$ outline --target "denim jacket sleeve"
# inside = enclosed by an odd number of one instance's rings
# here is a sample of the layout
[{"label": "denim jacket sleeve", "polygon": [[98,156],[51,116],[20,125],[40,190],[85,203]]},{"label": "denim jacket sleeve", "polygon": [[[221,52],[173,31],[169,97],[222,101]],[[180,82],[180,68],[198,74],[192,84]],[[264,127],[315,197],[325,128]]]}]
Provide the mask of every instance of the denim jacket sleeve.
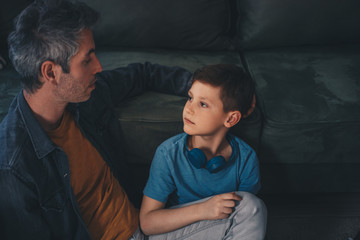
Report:
[{"label": "denim jacket sleeve", "polygon": [[114,70],[104,71],[98,74],[98,78],[104,81],[110,91],[110,95],[112,96],[112,101],[115,106],[126,98],[138,95],[145,91],[155,91],[183,96],[186,95],[191,83],[192,74],[188,71],[179,67],[169,67],[156,64],[152,64],[147,62],[143,64],[137,63],[131,64],[126,67],[118,68]]},{"label": "denim jacket sleeve", "polygon": [[1,195],[6,196],[0,198],[0,205],[1,211],[0,226],[1,238],[8,239],[52,239],[47,224],[40,211],[33,211],[36,209],[37,201],[36,195],[31,187],[25,179],[21,179],[21,176],[17,175],[15,171],[11,169],[6,169],[2,168],[0,176],[0,187]]}]

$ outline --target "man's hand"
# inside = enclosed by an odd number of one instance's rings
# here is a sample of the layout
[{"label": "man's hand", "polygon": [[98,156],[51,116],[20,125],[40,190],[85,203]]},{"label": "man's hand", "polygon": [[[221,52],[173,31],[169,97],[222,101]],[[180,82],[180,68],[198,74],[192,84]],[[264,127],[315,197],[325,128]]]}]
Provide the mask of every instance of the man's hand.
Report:
[{"label": "man's hand", "polygon": [[246,114],[243,115],[243,118],[246,118],[247,117],[254,111],[256,103],[256,97],[254,93],[253,98],[251,105],[251,106]]},{"label": "man's hand", "polygon": [[233,211],[233,209],[236,205],[237,200],[241,202],[242,198],[233,192],[231,193],[226,193],[217,195],[204,202],[200,204],[203,217],[204,220],[211,220],[224,219],[229,217]]}]

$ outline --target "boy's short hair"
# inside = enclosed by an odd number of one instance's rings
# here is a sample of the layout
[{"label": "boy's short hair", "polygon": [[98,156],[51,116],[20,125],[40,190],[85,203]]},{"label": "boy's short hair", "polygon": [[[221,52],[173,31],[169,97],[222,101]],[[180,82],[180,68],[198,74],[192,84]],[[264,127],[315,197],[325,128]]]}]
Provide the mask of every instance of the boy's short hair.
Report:
[{"label": "boy's short hair", "polygon": [[214,65],[209,65],[198,69],[194,72],[193,77],[193,82],[198,81],[202,83],[206,83],[211,85],[215,87],[220,87],[220,98],[223,103],[224,112],[227,112],[235,110],[239,110],[241,114],[245,114],[250,109],[253,99],[255,92],[255,83],[247,73],[240,67],[236,65],[232,64],[218,64]]}]

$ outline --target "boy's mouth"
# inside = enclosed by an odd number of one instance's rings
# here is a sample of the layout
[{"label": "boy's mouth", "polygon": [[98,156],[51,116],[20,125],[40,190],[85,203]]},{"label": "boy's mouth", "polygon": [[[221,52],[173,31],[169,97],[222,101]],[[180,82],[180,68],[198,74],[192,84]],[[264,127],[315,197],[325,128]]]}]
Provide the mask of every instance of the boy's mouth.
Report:
[{"label": "boy's mouth", "polygon": [[184,123],[193,125],[196,124],[187,118],[184,118]]}]

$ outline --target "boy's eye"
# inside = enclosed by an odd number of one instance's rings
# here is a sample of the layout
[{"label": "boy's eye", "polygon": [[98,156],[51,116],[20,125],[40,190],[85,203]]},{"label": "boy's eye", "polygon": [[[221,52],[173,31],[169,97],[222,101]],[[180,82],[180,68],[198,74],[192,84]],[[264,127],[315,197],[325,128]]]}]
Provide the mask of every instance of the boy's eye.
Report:
[{"label": "boy's eye", "polygon": [[190,101],[192,101],[192,97],[188,96],[188,101],[192,102]]},{"label": "boy's eye", "polygon": [[200,102],[201,107],[206,108],[208,107],[206,103],[202,102]]}]

